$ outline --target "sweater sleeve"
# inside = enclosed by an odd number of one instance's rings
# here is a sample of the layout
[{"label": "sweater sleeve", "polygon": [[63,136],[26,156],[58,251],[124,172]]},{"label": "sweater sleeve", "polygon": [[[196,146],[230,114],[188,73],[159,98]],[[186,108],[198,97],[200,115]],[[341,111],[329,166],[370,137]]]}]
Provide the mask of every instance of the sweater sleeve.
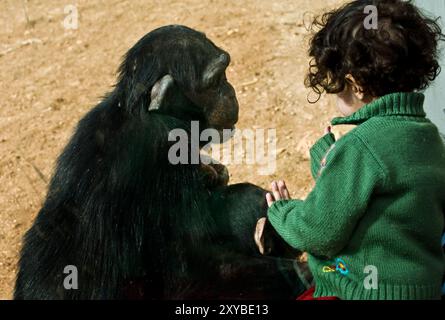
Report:
[{"label": "sweater sleeve", "polygon": [[379,164],[364,145],[360,147],[355,140],[334,148],[327,157],[326,166],[319,177],[313,190],[305,200],[278,201],[269,209],[268,216],[272,225],[285,241],[293,247],[316,256],[331,258],[340,252],[348,242],[356,226],[366,210],[373,192],[384,179],[384,174]]},{"label": "sweater sleeve", "polygon": [[322,160],[326,155],[329,150],[335,142],[335,138],[334,134],[330,133],[324,136],[316,142],[310,150],[311,162],[311,172],[314,179],[317,180],[320,169]]}]

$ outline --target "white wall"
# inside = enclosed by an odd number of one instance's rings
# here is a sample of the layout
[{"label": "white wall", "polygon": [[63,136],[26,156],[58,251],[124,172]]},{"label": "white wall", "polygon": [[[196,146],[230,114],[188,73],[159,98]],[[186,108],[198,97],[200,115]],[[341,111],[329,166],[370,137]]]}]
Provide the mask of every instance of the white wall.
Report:
[{"label": "white wall", "polygon": [[[428,116],[439,128],[442,133],[445,134],[445,45],[442,45],[442,58],[441,60],[442,72],[431,87],[425,92],[426,96],[426,109]],[[440,21],[445,33],[445,0],[415,0],[416,5],[423,9],[429,16],[436,17],[441,17]]]}]

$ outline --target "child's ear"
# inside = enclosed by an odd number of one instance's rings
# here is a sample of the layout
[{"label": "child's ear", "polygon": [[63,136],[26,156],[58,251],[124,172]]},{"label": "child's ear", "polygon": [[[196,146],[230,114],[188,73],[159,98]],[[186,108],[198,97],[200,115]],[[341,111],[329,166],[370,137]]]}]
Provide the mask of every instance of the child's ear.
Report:
[{"label": "child's ear", "polygon": [[365,93],[363,87],[359,85],[357,81],[355,79],[351,74],[347,74],[345,77],[345,79],[348,85],[351,87],[352,91],[356,97],[358,99],[362,101],[365,99]]}]

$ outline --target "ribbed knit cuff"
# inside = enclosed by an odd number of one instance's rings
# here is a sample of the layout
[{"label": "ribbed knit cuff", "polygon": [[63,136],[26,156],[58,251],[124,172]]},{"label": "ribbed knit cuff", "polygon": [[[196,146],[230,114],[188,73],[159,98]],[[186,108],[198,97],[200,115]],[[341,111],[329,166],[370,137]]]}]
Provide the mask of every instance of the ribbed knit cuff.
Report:
[{"label": "ribbed knit cuff", "polygon": [[315,179],[318,173],[320,168],[320,164],[323,158],[326,154],[331,146],[336,142],[334,134],[330,133],[324,136],[316,142],[310,151],[311,159],[311,169],[312,175]]},{"label": "ribbed knit cuff", "polygon": [[286,207],[289,203],[293,201],[294,200],[277,200],[279,201],[275,201],[269,209],[269,213],[271,212],[275,213]]},{"label": "ribbed knit cuff", "polygon": [[279,228],[279,221],[282,216],[285,212],[285,208],[293,201],[291,200],[280,200],[275,202],[274,202],[270,208],[268,210],[268,218],[275,229]]},{"label": "ribbed knit cuff", "polygon": [[281,200],[276,202],[269,208],[268,213],[268,218],[270,222],[274,228],[283,239],[291,246],[295,246],[294,235],[292,230],[293,226],[292,220],[289,220],[289,213],[294,210],[301,206],[303,202],[302,200]]}]

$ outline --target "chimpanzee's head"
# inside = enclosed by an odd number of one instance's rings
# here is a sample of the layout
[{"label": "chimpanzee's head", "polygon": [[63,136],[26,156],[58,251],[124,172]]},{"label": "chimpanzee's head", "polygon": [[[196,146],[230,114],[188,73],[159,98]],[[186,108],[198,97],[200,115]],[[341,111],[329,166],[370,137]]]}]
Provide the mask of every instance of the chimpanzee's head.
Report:
[{"label": "chimpanzee's head", "polygon": [[186,27],[174,25],[160,28],[149,33],[140,40],[127,54],[120,70],[120,76],[118,87],[122,93],[123,102],[130,113],[137,114],[144,110],[161,113],[185,120],[199,120],[204,128],[214,128],[220,130],[233,128],[238,119],[239,106],[234,89],[226,77],[226,70],[231,61],[228,53],[214,45],[204,34]]}]

